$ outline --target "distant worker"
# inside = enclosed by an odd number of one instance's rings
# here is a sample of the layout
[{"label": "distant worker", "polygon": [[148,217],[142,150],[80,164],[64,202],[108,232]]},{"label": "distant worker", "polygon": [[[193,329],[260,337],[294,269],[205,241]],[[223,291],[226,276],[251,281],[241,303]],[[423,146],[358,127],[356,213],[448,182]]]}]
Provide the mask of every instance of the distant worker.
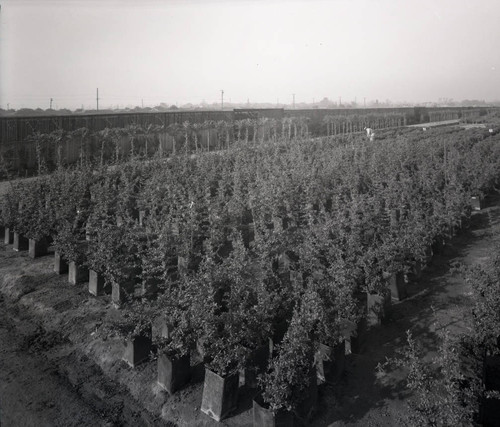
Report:
[{"label": "distant worker", "polygon": [[364,127],[366,128],[363,129],[365,129],[367,133],[367,137],[370,137],[372,133],[373,132],[371,128]]}]

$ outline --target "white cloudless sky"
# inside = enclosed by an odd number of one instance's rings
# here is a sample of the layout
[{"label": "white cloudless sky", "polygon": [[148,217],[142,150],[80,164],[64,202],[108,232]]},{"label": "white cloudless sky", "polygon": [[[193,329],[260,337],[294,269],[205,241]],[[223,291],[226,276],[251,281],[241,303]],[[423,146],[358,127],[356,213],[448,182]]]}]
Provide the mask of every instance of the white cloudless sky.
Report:
[{"label": "white cloudless sky", "polygon": [[0,106],[48,108],[51,96],[58,108],[94,107],[97,86],[103,107],[146,104],[218,102],[223,88],[225,100],[235,102],[270,102],[291,103],[294,92],[297,102],[317,100],[327,97],[336,102],[341,95],[343,101],[384,100],[416,102],[435,101],[440,98],[500,100],[500,0],[183,0],[78,0],[0,0]]}]

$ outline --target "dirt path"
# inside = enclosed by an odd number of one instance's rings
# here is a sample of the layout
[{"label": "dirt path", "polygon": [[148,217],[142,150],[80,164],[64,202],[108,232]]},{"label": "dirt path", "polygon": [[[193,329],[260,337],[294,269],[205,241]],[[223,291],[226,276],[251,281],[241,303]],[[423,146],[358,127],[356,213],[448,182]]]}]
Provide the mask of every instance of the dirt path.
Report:
[{"label": "dirt path", "polygon": [[451,241],[442,254],[434,256],[431,266],[424,271],[420,281],[409,285],[410,298],[394,305],[392,312],[386,324],[376,328],[368,334],[362,355],[353,356],[341,381],[337,384],[327,386],[322,397],[322,405],[315,426],[357,426],[361,427],[376,426],[384,427],[401,425],[400,417],[406,410],[405,398],[409,397],[409,392],[406,388],[406,373],[401,370],[390,370],[380,375],[375,367],[389,358],[396,356],[396,352],[406,344],[406,331],[410,330],[414,338],[423,344],[427,358],[431,358],[435,353],[439,339],[439,334],[447,330],[452,334],[464,333],[468,334],[472,333],[470,311],[470,290],[456,267],[461,265],[470,266],[480,264],[489,258],[495,246],[500,240],[500,195],[494,195],[487,199],[488,207],[482,211],[474,213],[469,227]]},{"label": "dirt path", "polygon": [[5,301],[0,296],[0,423],[2,427],[27,426],[103,426],[107,424],[95,410],[85,403],[67,381],[61,377],[53,364],[44,357],[43,351],[44,347],[57,345],[57,341],[44,339],[37,325],[19,315],[15,316],[15,311],[11,309],[7,313]]}]

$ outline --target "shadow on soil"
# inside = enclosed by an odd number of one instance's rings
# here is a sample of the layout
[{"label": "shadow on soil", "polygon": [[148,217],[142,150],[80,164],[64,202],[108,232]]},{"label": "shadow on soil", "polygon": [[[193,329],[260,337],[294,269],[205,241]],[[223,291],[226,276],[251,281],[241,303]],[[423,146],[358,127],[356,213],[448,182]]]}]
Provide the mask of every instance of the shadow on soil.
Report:
[{"label": "shadow on soil", "polygon": [[487,208],[473,215],[467,227],[444,247],[441,253],[434,255],[431,265],[424,270],[419,280],[408,284],[409,298],[393,305],[386,322],[381,326],[370,329],[364,337],[360,355],[350,355],[343,376],[336,384],[327,384],[320,387],[317,414],[311,425],[318,426],[341,425],[360,422],[369,412],[377,409],[388,417],[386,423],[380,424],[382,417],[372,425],[397,425],[394,414],[390,415],[387,400],[400,400],[399,404],[404,411],[405,403],[401,401],[410,395],[406,387],[406,378],[403,372],[393,373],[382,381],[377,374],[377,366],[396,356],[406,346],[406,331],[410,330],[413,335],[429,354],[435,351],[439,342],[438,331],[463,322],[463,318],[437,318],[436,313],[445,311],[454,306],[465,306],[469,303],[467,297],[457,292],[456,287],[462,280],[459,270],[469,252],[482,240],[491,235],[491,228],[500,225],[500,196],[496,194],[487,198]]}]

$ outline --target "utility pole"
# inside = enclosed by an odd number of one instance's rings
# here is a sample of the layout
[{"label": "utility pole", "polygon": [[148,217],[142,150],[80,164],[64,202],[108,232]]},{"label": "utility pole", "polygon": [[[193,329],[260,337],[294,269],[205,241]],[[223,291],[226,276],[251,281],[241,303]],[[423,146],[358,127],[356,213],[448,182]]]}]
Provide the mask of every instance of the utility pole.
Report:
[{"label": "utility pole", "polygon": [[295,109],[295,93],[291,94],[293,95],[293,109]]},{"label": "utility pole", "polygon": [[144,107],[143,98],[142,100],[141,98],[141,103],[143,109]]},{"label": "utility pole", "polygon": [[366,108],[366,97],[364,97],[364,108]]},{"label": "utility pole", "polygon": [[50,98],[50,110],[52,110],[52,106],[53,98]]},{"label": "utility pole", "polygon": [[8,102],[7,104],[7,110],[9,110],[9,108],[10,104]]},{"label": "utility pole", "polygon": [[340,97],[339,95],[339,108],[342,104],[341,95]]},{"label": "utility pole", "polygon": [[223,111],[224,105],[224,90],[221,90],[221,108]]},{"label": "utility pole", "polygon": [[97,87],[96,101],[97,109],[97,111],[99,111],[99,91]]}]

